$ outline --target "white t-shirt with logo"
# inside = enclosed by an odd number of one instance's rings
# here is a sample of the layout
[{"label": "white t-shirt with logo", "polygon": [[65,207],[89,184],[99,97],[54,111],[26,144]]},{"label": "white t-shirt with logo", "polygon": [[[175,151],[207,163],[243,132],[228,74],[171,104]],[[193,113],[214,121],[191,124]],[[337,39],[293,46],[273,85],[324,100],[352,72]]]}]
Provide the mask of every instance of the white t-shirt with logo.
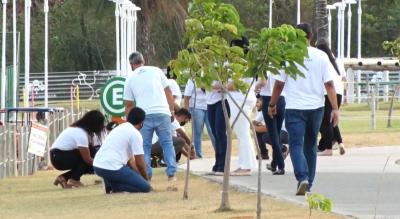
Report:
[{"label": "white t-shirt with logo", "polygon": [[283,72],[279,75],[274,76],[275,79],[280,81],[285,82],[285,89],[286,93],[285,97],[286,103],[286,109],[298,109],[303,110],[316,109],[324,106],[324,89],[325,91],[324,83],[334,80],[335,75],[329,70],[330,62],[328,56],[322,51],[312,47],[308,47],[308,53],[309,57],[305,57],[304,62],[306,69],[298,65],[299,70],[303,73],[305,77],[297,76],[297,79],[294,79],[285,73]]},{"label": "white t-shirt with logo", "polygon": [[135,101],[135,106],[142,108],[146,113],[146,115],[153,114],[165,114],[171,116],[168,103],[165,94],[164,89],[170,85],[170,83],[162,71],[162,70],[157,67],[149,66],[141,66],[133,71],[128,77],[125,82],[124,91],[124,100]]},{"label": "white t-shirt with logo", "polygon": [[53,144],[51,148],[54,149],[58,149],[64,151],[69,151],[74,150],[80,148],[78,147],[88,148],[89,142],[89,138],[87,133],[84,129],[77,127],[68,127],[57,137]]},{"label": "white t-shirt with logo", "polygon": [[118,126],[114,129],[108,134],[99,150],[96,155],[94,159],[93,166],[104,169],[109,170],[118,170],[125,165],[126,165],[130,157],[144,154],[143,147],[143,140],[141,134],[131,123],[127,122]]},{"label": "white t-shirt with logo", "polygon": [[196,109],[207,110],[207,99],[206,92],[201,89],[196,87],[196,91],[194,88],[195,88],[194,83],[192,80],[188,80],[188,81],[185,88],[184,95],[185,96],[191,97],[189,101],[189,107],[194,107],[195,97],[195,93],[196,95],[196,103],[195,107]]},{"label": "white t-shirt with logo", "polygon": [[182,93],[179,86],[176,81],[177,80],[171,79],[169,79],[170,87],[171,91],[173,96],[175,96],[175,103],[179,106],[180,106],[182,98]]}]

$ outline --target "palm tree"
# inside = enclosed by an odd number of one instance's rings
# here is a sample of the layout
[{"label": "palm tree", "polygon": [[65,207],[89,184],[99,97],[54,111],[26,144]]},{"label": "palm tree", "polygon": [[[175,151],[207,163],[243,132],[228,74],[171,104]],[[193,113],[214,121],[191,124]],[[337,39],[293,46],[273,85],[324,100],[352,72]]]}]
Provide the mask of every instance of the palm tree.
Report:
[{"label": "palm tree", "polygon": [[314,20],[316,25],[317,31],[317,45],[323,43],[328,43],[329,39],[328,34],[328,16],[326,7],[327,5],[327,0],[315,0],[315,18]]},{"label": "palm tree", "polygon": [[[174,58],[177,52],[176,50],[184,47],[182,40],[184,33],[184,22],[187,15],[188,0],[130,0],[142,10],[138,13],[138,48],[150,63],[165,64],[170,59]],[[165,32],[169,33],[163,37],[159,35],[165,34]],[[160,34],[160,29],[164,31]],[[169,40],[172,36],[173,41]],[[152,60],[147,58],[152,57]]]}]

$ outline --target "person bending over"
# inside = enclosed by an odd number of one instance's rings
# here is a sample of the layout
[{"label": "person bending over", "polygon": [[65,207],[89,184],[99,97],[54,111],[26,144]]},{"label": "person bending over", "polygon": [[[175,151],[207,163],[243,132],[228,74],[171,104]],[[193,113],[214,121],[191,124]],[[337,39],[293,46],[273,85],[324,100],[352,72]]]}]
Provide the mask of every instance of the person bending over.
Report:
[{"label": "person bending over", "polygon": [[151,192],[151,187],[148,181],[148,176],[146,170],[146,165],[144,160],[143,141],[142,137],[139,131],[143,125],[145,117],[145,113],[141,108],[135,107],[129,111],[127,118],[127,122],[120,125],[115,128],[107,135],[101,148],[97,153],[93,164],[95,173],[104,179],[106,193],[129,192]]},{"label": "person bending over", "polygon": [[[174,120],[171,124],[171,128],[173,143],[175,149],[176,155],[176,161],[179,161],[182,154],[187,157],[189,157],[189,148],[191,144],[191,140],[184,131],[183,126],[191,119],[191,115],[189,111],[185,108],[181,108],[175,112],[174,116]],[[154,145],[153,143],[151,153],[153,166],[157,166],[163,159],[163,151],[157,137],[153,138]],[[194,159],[196,155],[192,147],[190,155],[190,159]]]},{"label": "person bending over", "polygon": [[64,188],[81,187],[84,185],[80,182],[81,175],[93,172],[93,159],[90,155],[89,144],[89,138],[91,138],[95,135],[100,136],[104,127],[104,121],[105,119],[102,113],[97,110],[93,110],[88,112],[80,119],[75,122],[61,133],[54,142],[50,151],[50,156],[51,162],[55,169],[60,170],[70,170],[56,177],[54,185],[60,185]]}]

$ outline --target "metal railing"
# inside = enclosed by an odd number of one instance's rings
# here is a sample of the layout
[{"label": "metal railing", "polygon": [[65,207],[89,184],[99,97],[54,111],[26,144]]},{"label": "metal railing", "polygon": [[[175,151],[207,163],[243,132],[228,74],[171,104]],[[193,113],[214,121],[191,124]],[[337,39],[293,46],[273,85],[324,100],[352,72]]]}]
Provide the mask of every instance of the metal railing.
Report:
[{"label": "metal railing", "polygon": [[[28,153],[29,137],[32,123],[31,119],[23,121],[19,120],[22,118],[34,118],[34,116],[20,115],[15,114],[12,121],[7,122],[2,126],[0,126],[0,179],[11,176],[25,176],[30,175],[40,169],[44,169],[50,165],[51,165],[49,157],[49,148],[60,133],[74,121],[81,117],[83,112],[79,111],[73,114],[69,109],[58,108],[46,114],[48,119],[42,122],[49,128],[47,146],[43,157],[39,157],[35,155]],[[22,112],[26,114],[34,112]]]}]

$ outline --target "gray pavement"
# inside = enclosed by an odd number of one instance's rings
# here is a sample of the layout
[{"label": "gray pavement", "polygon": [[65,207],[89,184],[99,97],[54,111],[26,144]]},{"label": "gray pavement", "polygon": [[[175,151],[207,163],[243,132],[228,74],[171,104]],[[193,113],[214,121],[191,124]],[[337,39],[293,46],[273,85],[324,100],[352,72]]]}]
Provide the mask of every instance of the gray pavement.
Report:
[{"label": "gray pavement", "polygon": [[[337,155],[338,151],[335,151],[335,155],[330,157],[318,157],[317,166],[317,172],[312,191],[323,195],[332,200],[333,204],[333,212],[343,215],[359,218],[385,218],[389,219],[400,218],[400,162],[395,163],[400,159],[400,146],[393,146],[389,147],[376,147],[347,149],[344,156]],[[271,196],[281,199],[301,204],[306,206],[305,197],[295,196],[295,192],[297,183],[294,176],[291,162],[289,156],[286,160],[286,174],[282,176],[273,176],[270,171],[266,170],[265,165],[268,161],[263,161],[262,170],[262,193]],[[191,162],[191,172],[214,181],[221,182],[223,177],[204,175],[210,172],[215,159],[196,159]],[[255,191],[257,188],[257,174],[253,172],[252,176],[230,176],[230,184],[245,190]],[[237,168],[237,158],[233,156],[231,166],[233,170]],[[187,165],[180,165],[180,168],[185,169]]]}]

